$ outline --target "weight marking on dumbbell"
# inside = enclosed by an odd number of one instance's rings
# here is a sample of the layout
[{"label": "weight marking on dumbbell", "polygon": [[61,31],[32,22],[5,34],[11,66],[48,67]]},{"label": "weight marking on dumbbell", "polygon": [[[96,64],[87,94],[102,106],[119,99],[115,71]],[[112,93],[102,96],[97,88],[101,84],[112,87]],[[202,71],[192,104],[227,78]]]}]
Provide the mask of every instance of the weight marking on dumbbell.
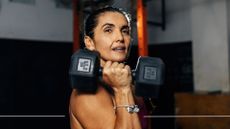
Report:
[{"label": "weight marking on dumbbell", "polygon": [[144,79],[149,80],[156,80],[156,76],[157,68],[153,67],[145,66],[144,69]]},{"label": "weight marking on dumbbell", "polygon": [[77,71],[86,72],[90,72],[91,60],[89,59],[83,58],[81,58],[78,60],[78,64]]}]

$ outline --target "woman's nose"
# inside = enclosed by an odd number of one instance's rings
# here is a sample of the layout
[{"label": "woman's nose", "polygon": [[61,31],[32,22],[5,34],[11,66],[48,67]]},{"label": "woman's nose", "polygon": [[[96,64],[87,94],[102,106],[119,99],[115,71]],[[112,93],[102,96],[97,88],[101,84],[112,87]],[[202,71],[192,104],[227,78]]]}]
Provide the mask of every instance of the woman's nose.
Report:
[{"label": "woman's nose", "polygon": [[124,36],[121,31],[117,31],[116,36],[116,40],[122,43],[124,43]]}]

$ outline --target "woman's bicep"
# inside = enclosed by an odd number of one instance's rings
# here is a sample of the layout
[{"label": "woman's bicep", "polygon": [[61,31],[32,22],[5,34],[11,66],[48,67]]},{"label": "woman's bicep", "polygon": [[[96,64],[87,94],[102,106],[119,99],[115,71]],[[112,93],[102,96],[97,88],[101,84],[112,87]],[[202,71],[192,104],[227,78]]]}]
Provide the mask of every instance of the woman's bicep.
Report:
[{"label": "woman's bicep", "polygon": [[[104,104],[101,104],[96,98],[89,95],[84,95],[86,96],[81,96],[77,98],[71,98],[70,105],[70,109],[72,112],[74,117],[76,117],[76,118],[80,124],[84,129],[99,129],[97,128],[104,129],[113,129],[115,124],[115,114],[114,114],[112,106],[109,109],[108,105]],[[74,122],[73,120],[72,122]]]}]

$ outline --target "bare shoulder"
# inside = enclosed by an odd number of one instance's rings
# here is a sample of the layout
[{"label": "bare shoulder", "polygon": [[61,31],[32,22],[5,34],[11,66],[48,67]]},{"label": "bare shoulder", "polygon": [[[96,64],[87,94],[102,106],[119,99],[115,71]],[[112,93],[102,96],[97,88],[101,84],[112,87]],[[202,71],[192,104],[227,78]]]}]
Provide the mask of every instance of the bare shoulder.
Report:
[{"label": "bare shoulder", "polygon": [[112,128],[115,122],[115,114],[113,109],[113,105],[111,97],[101,86],[96,94],[78,94],[76,90],[73,90],[70,100],[70,112],[73,115],[69,117],[74,117],[75,120],[76,118],[76,122],[75,122],[70,124],[72,125],[77,123],[79,124],[86,129],[91,128],[89,129],[99,128],[103,129],[104,128],[109,129],[110,127]]}]

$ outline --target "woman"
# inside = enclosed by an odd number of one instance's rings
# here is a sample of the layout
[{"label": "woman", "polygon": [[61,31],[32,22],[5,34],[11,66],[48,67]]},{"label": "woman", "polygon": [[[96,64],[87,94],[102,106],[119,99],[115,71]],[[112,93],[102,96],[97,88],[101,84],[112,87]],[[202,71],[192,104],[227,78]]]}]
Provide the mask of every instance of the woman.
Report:
[{"label": "woman", "polygon": [[70,120],[72,129],[140,129],[141,127],[137,112],[139,112],[136,103],[135,105],[134,97],[132,93],[132,80],[131,71],[129,66],[123,63],[126,59],[128,54],[131,40],[131,32],[130,19],[127,14],[119,9],[111,7],[107,7],[98,10],[94,12],[86,19],[85,24],[85,32],[84,41],[85,45],[88,50],[97,51],[100,53],[100,63],[103,68],[103,72],[102,79],[103,83],[98,84],[98,90],[96,94],[80,94],[75,88],[72,92],[70,100]]}]

